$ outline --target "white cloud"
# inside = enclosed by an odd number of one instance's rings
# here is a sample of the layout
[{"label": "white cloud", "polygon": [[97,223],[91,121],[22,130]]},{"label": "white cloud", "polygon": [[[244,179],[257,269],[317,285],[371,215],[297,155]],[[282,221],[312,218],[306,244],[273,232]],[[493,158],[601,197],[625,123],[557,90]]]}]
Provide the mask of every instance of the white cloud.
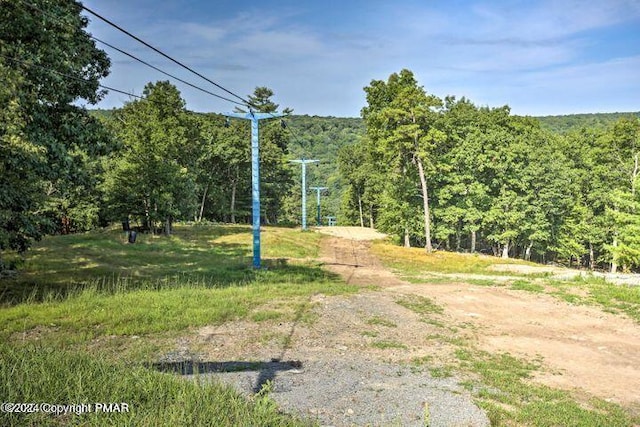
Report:
[{"label": "white cloud", "polygon": [[[235,92],[245,96],[259,85],[271,86],[280,105],[293,107],[299,113],[335,115],[357,115],[364,102],[363,88],[373,79],[384,79],[403,68],[412,69],[426,89],[440,96],[451,94],[466,96],[479,104],[498,105],[509,104],[522,113],[544,114],[546,110],[582,111],[598,105],[632,105],[631,99],[638,100],[638,57],[611,60],[604,51],[596,59],[590,58],[599,31],[640,17],[640,0],[615,0],[588,2],[549,0],[534,3],[516,0],[501,2],[437,2],[409,1],[399,3],[373,2],[364,13],[352,16],[346,10],[339,23],[329,19],[309,19],[304,2],[284,10],[273,5],[260,11],[260,3],[239,8],[233,13],[209,15],[171,15],[140,28],[140,36]],[[141,66],[123,68],[115,53],[112,86],[119,88],[142,88],[147,81],[167,78]],[[227,103],[216,101],[179,85],[191,109],[221,111],[234,108]],[[168,71],[209,88],[210,86],[145,50],[141,56]],[[166,8],[177,10],[177,3],[169,2]],[[141,49],[131,43],[128,51]],[[119,9],[114,21],[125,12]],[[612,101],[595,103],[595,98]],[[589,91],[596,96],[582,95]],[[631,54],[618,51],[619,56]]]}]

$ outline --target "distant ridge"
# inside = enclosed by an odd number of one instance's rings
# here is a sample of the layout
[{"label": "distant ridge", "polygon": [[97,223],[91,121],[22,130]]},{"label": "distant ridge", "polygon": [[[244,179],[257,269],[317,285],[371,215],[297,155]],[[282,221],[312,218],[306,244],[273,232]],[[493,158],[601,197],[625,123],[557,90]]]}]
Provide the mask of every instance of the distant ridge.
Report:
[{"label": "distant ridge", "polygon": [[614,122],[623,117],[635,116],[640,118],[640,112],[617,112],[615,113],[594,113],[561,115],[539,116],[534,118],[539,120],[543,128],[560,133],[565,133],[574,130],[584,128],[590,128],[603,129],[609,126]]}]

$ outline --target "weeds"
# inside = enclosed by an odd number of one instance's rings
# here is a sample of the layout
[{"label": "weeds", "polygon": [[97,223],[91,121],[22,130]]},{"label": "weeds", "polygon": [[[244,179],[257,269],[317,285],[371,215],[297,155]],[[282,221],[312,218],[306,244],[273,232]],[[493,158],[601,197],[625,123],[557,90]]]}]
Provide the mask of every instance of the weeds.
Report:
[{"label": "weeds", "polygon": [[[286,318],[309,323],[315,320],[308,297],[318,293],[330,295],[355,292],[358,288],[348,286],[318,265],[301,259],[316,255],[320,237],[314,233],[299,233],[293,230],[265,228],[264,237],[264,269],[257,271],[250,268],[251,235],[248,227],[207,226],[179,227],[171,238],[139,234],[137,244],[127,244],[117,230],[46,238],[25,256],[22,272],[0,282],[0,393],[5,401],[70,403],[129,402],[132,411],[120,414],[68,414],[60,417],[43,414],[3,414],[1,425],[304,425],[308,424],[280,413],[266,391],[249,400],[217,383],[183,380],[172,375],[153,371],[143,366],[185,330],[240,319],[268,322]],[[269,307],[275,300],[277,308]]]},{"label": "weeds", "polygon": [[[170,425],[206,426],[215,425],[258,425],[301,426],[310,424],[294,417],[281,414],[267,392],[259,394],[251,400],[245,399],[229,387],[196,378],[196,381],[185,381],[173,375],[160,373],[141,366],[126,366],[121,363],[112,363],[82,353],[57,350],[35,344],[11,347],[0,343],[0,394],[7,402],[47,402],[58,404],[92,405],[94,410],[56,415],[43,412],[3,414],[2,424],[9,426],[36,425],[126,425],[147,426]],[[122,412],[102,412],[96,410],[96,403],[118,403]]]},{"label": "weeds", "polygon": [[511,284],[510,288],[514,290],[521,290],[533,293],[542,293],[546,290],[542,285],[534,283],[529,282],[524,280],[516,280]]},{"label": "weeds", "polygon": [[443,314],[445,309],[430,299],[426,297],[415,295],[406,295],[396,299],[395,302],[400,305],[412,311],[421,315],[438,314]]},{"label": "weeds", "polygon": [[397,324],[387,319],[380,316],[374,316],[368,319],[367,319],[366,323],[369,325],[375,325],[382,326],[390,328],[394,328],[397,327]]}]

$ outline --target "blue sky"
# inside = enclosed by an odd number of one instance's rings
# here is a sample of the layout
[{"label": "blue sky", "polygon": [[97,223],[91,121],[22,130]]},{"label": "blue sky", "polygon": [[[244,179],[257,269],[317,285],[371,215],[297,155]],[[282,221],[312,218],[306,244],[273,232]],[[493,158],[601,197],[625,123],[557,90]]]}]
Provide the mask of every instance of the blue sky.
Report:
[{"label": "blue sky", "polygon": [[[490,1],[454,0],[340,1],[270,0],[240,2],[236,0],[181,1],[173,0],[85,0],[85,5],[239,95],[246,96],[257,86],[267,86],[275,92],[274,100],[283,107],[293,108],[295,113],[326,116],[357,117],[365,103],[363,88],[373,80],[382,80],[404,68],[412,70],[427,92],[443,97],[447,95],[465,96],[478,105],[498,106],[509,105],[514,114],[531,115],[640,111],[640,0],[608,0]],[[223,94],[214,87],[183,70],[88,14],[91,21],[88,30],[95,36],[201,87]],[[112,58],[112,74],[102,83],[139,95],[147,82],[168,79],[161,74],[99,44]],[[235,106],[175,82],[192,111],[229,112]],[[123,94],[109,94],[99,106],[103,108],[117,107],[129,99]]]}]

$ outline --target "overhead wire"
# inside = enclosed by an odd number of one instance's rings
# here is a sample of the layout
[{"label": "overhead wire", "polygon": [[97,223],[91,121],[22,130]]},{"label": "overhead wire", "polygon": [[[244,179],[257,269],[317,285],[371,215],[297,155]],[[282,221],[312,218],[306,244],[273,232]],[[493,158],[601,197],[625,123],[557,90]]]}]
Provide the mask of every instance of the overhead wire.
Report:
[{"label": "overhead wire", "polygon": [[[205,93],[215,97],[237,105],[246,106],[245,104],[209,91],[194,84],[169,73],[141,59],[134,55],[96,37],[92,35],[89,35],[90,38],[139,62],[146,66],[151,68],[173,79]],[[58,16],[53,15],[34,4],[26,0],[23,0],[24,3],[48,17],[58,22],[58,23],[70,26],[70,24],[64,23]],[[116,92],[123,92],[118,90],[113,90]]]},{"label": "overhead wire", "polygon": [[[81,77],[75,76],[33,63],[30,63],[25,60],[10,57],[1,53],[0,52],[0,56],[10,61],[14,62],[19,63],[28,67],[33,67],[41,69],[47,71],[52,72],[62,77],[85,82],[90,82],[90,80]],[[135,98],[143,100],[147,100],[155,103],[162,104],[164,103],[150,99],[125,91],[108,86],[98,83],[97,86],[101,88],[109,90],[129,96]]]},{"label": "overhead wire", "polygon": [[[108,24],[169,60],[194,74],[241,101],[239,102],[209,91],[173,75],[139,58],[134,55],[96,37],[92,35],[89,36],[96,41],[129,57],[161,73],[182,83],[208,94],[231,103],[248,107],[251,112],[258,107],[249,101],[208,78],[190,67],[175,59],[115,23],[83,5],[82,9]],[[298,137],[294,130],[281,118],[282,127],[287,129],[296,142],[303,148],[305,144]],[[144,99],[143,97],[118,89],[107,86],[102,84],[98,84],[99,87],[139,99]],[[27,0],[23,0],[24,3],[37,10],[48,17],[61,21],[47,12]],[[50,71],[65,77],[76,79],[81,79],[78,77],[69,75],[50,69]],[[46,68],[34,64],[30,64],[13,58],[9,58],[5,56],[5,58],[19,62],[41,68]],[[273,119],[279,116],[272,114]]]},{"label": "overhead wire", "polygon": [[159,49],[153,46],[115,23],[83,5],[82,4],[82,9],[86,11],[109,25],[115,28],[164,57],[201,78],[218,88],[238,99],[247,107],[255,107],[247,100],[210,79],[181,62],[173,58]]},{"label": "overhead wire", "polygon": [[119,52],[161,73],[171,78],[207,94],[226,101],[233,103],[237,105],[245,106],[245,104],[220,95],[209,91],[189,82],[184,80],[165,71],[133,55],[94,36],[91,36],[91,38],[106,46]]}]

